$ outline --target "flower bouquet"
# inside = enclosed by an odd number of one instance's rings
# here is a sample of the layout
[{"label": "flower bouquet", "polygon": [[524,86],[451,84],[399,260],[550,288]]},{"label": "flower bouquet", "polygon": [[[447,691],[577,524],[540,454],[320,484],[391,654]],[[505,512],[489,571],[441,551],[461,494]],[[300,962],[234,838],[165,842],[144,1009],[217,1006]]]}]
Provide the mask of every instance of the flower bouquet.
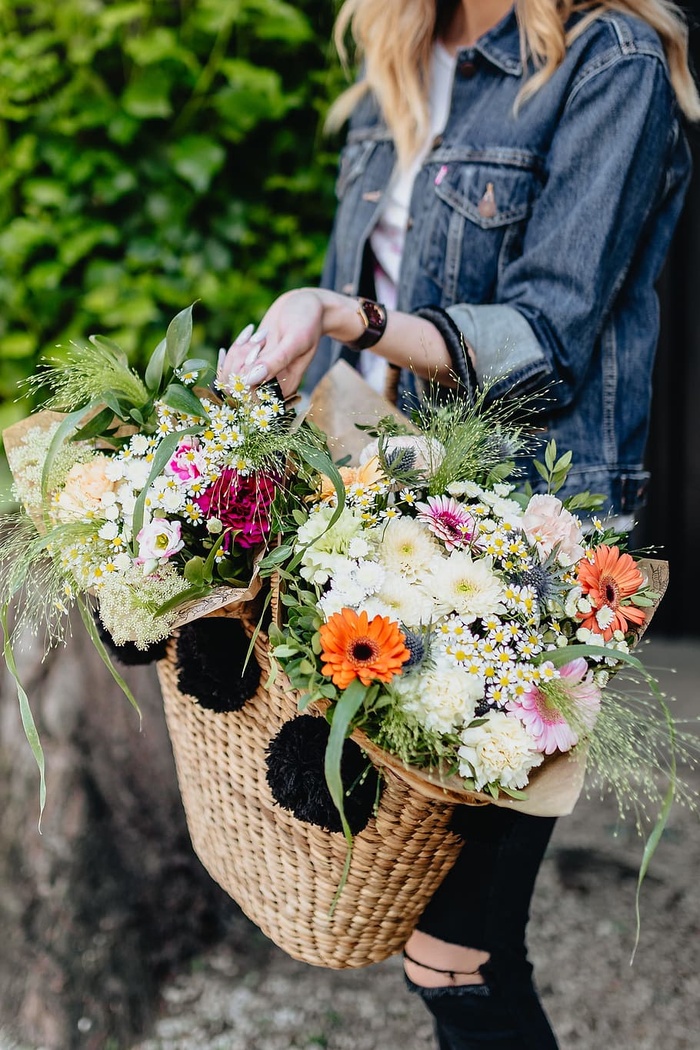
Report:
[{"label": "flower bouquet", "polygon": [[[367,859],[387,831],[385,805],[396,811],[396,790],[435,816],[445,804],[496,804],[538,815],[570,813],[589,771],[591,783],[616,791],[622,814],[656,804],[659,813],[642,862],[642,877],[675,796],[692,796],[675,771],[678,757],[690,759],[698,743],[675,726],[657,686],[633,652],[666,586],[666,564],[634,556],[625,550],[625,536],[594,514],[602,499],[582,491],[561,501],[557,495],[569,473],[572,457],[550,442],[537,468],[546,491],[536,494],[518,483],[518,461],[528,456],[527,434],[514,422],[519,407],[488,406],[482,396],[474,409],[453,398],[416,412],[410,422],[390,415],[363,427],[365,446],[354,461],[319,477],[305,507],[289,506],[279,515],[285,559],[277,559],[279,606],[268,636],[280,690],[295,689],[303,715],[284,723],[269,747],[267,780],[275,800],[302,821],[345,833],[349,848],[342,871],[336,855],[336,907],[341,905],[349,879],[351,900],[369,898]],[[430,862],[416,844],[414,862],[429,881]],[[342,373],[345,405],[354,402],[346,385],[359,382]],[[449,818],[442,828],[442,847],[451,847]],[[364,765],[348,748],[348,736],[367,758]],[[424,818],[421,813],[412,832],[415,844]],[[322,730],[308,712],[323,713]],[[305,755],[304,776],[298,774],[300,754]],[[354,401],[367,404],[366,389]]]},{"label": "flower bouquet", "polygon": [[[49,390],[47,408],[3,432],[17,498],[24,509],[5,531],[1,547],[5,657],[16,676],[7,612],[13,602],[19,612],[15,629],[27,624],[52,644],[62,638],[69,607],[76,603],[93,640],[127,695],[135,702],[104,648],[105,637],[118,655],[151,651],[162,656],[164,640],[178,627],[215,610],[240,605],[253,598],[259,586],[256,564],[269,536],[271,506],[285,476],[290,458],[309,444],[309,430],[294,427],[294,417],[271,384],[253,392],[235,375],[224,386],[214,381],[214,369],[207,359],[191,356],[192,315],[190,307],[175,317],[141,375],[129,367],[126,355],[111,341],[94,335],[87,346],[71,345],[57,361],[40,369],[31,385]],[[25,728],[43,775],[43,757],[26,696],[18,684]]]}]

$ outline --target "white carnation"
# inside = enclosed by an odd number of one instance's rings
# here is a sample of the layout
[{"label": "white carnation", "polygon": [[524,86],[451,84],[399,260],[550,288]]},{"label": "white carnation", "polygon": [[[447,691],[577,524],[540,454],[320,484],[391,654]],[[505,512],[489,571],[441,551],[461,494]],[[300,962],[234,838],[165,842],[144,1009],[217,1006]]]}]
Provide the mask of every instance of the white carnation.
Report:
[{"label": "white carnation", "polygon": [[507,789],[521,789],[528,784],[530,770],[542,763],[544,756],[537,750],[535,740],[519,719],[498,711],[489,711],[480,725],[463,730],[460,735],[461,745],[458,750],[460,774],[466,778],[473,778],[477,790],[490,783],[495,783]]},{"label": "white carnation", "polygon": [[402,709],[407,713],[414,715],[425,728],[442,733],[449,733],[469,723],[474,717],[476,706],[484,696],[484,678],[468,674],[453,664],[440,660],[436,665],[418,669],[412,673],[399,676],[394,680],[393,691],[398,696]]}]

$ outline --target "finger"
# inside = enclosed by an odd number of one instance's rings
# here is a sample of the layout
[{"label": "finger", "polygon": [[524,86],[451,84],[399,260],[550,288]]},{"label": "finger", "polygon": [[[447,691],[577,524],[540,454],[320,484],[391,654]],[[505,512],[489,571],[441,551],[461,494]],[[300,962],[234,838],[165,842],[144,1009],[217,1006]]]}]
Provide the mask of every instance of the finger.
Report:
[{"label": "finger", "polygon": [[233,342],[232,347],[241,345],[249,341],[255,330],[255,325],[251,323],[245,326]]}]

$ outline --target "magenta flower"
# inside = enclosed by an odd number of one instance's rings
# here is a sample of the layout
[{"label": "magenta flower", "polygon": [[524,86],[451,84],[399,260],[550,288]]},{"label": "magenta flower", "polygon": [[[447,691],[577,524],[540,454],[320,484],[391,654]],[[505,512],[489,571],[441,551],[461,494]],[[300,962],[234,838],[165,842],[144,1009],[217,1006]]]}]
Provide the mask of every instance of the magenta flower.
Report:
[{"label": "magenta flower", "polygon": [[233,530],[236,534],[234,538],[229,532],[222,545],[224,550],[230,550],[232,542],[243,548],[250,548],[259,544],[267,537],[270,527],[270,509],[276,489],[274,479],[262,474],[243,475],[230,468],[225,468],[212,486],[194,500],[202,511],[206,519],[215,518],[220,520],[224,528]]},{"label": "magenta flower", "polygon": [[180,441],[172,457],[165,467],[165,472],[177,476],[181,482],[189,482],[200,477],[203,467],[203,461],[197,438],[188,436]]},{"label": "magenta flower", "polygon": [[584,658],[578,658],[560,668],[560,677],[537,685],[533,684],[523,696],[509,701],[507,705],[508,712],[518,717],[529,730],[536,742],[538,749],[546,755],[552,754],[556,751],[567,752],[579,741],[579,730],[591,731],[594,726],[601,703],[601,692],[588,675],[588,666]]},{"label": "magenta flower", "polygon": [[448,551],[465,547],[471,542],[475,534],[475,521],[465,508],[452,497],[442,495],[438,496],[429,496],[427,503],[416,503],[419,513],[416,519],[427,525],[428,529],[439,539],[443,541]]}]

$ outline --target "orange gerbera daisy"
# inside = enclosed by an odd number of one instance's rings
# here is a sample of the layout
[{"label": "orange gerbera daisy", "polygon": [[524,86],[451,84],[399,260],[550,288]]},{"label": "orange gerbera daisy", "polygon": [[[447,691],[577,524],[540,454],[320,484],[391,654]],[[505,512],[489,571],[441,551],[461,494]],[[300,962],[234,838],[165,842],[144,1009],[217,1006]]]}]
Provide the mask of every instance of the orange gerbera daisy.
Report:
[{"label": "orange gerbera daisy", "polygon": [[595,550],[592,562],[585,557],[578,563],[577,572],[582,591],[592,605],[591,613],[579,613],[584,628],[601,635],[608,642],[617,630],[627,633],[631,625],[641,625],[645,619],[644,610],[628,602],[623,604],[625,600],[638,592],[644,583],[643,575],[629,554],[620,552],[617,546],[602,545]]},{"label": "orange gerbera daisy", "polygon": [[[374,456],[364,464],[358,467],[340,467],[339,472],[346,489],[353,485],[361,485],[368,488],[373,485],[387,481],[386,476],[382,470],[378,457]],[[324,501],[335,497],[335,488],[330,478],[321,473],[321,488],[317,495]]]},{"label": "orange gerbera daisy", "polygon": [[353,610],[346,608],[332,615],[320,629],[322,648],[321,657],[324,662],[322,670],[341,689],[345,689],[355,678],[359,678],[363,685],[368,685],[375,680],[387,682],[402,669],[403,663],[410,659],[410,653],[405,644],[405,638],[397,623],[386,617],[377,615],[369,622],[365,610],[358,614]]}]

